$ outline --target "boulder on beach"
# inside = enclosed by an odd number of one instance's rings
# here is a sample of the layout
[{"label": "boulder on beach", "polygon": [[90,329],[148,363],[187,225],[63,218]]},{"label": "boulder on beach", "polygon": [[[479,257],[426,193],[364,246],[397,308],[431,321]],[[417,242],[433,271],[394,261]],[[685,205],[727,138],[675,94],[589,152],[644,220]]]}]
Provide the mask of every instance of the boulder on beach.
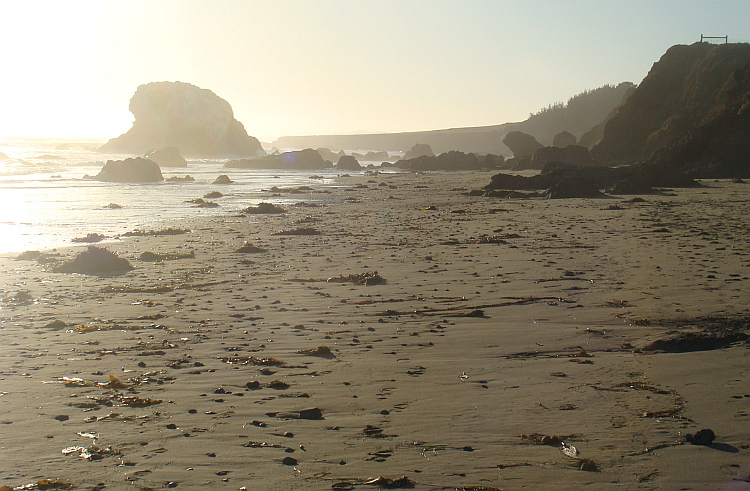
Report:
[{"label": "boulder on beach", "polygon": [[553,146],[555,147],[564,148],[571,145],[576,145],[577,141],[576,137],[571,133],[567,131],[562,131],[554,136],[553,141]]},{"label": "boulder on beach", "polygon": [[339,158],[338,162],[335,167],[336,169],[343,170],[360,170],[362,167],[354,156],[344,155]]},{"label": "boulder on beach", "polygon": [[310,170],[318,170],[332,167],[331,161],[325,161],[317,151],[312,149],[304,149],[304,150],[285,152],[278,155],[273,155],[257,158],[236,160],[229,162],[224,165],[225,168],[262,169]]},{"label": "boulder on beach", "polygon": [[107,153],[131,153],[141,155],[155,148],[176,147],[182,155],[219,157],[236,156],[248,157],[266,155],[259,141],[247,133],[243,125],[235,119],[230,104],[209,90],[181,82],[154,82],[139,86],[130,101],[129,108],[135,118],[132,128],[126,133],[107,142],[98,150]]},{"label": "boulder on beach", "polygon": [[182,177],[178,176],[172,176],[166,179],[167,181],[172,182],[195,182],[195,178],[190,175],[186,175]]},{"label": "boulder on beach", "polygon": [[287,212],[284,208],[265,202],[261,202],[255,207],[249,207],[242,211],[248,214],[282,214]]},{"label": "boulder on beach", "polygon": [[218,184],[216,185],[223,184],[230,184],[234,182],[226,175],[219,175],[213,182],[213,184]]},{"label": "boulder on beach", "polygon": [[[528,191],[547,190],[547,197],[595,197],[600,189],[611,189],[614,194],[638,194],[650,192],[656,187],[678,187],[683,188],[696,187],[697,183],[683,172],[648,164],[612,168],[608,167],[590,166],[585,167],[569,165],[558,162],[553,162],[544,166],[538,175],[529,176],[501,173],[492,176],[490,184],[475,194],[491,196],[496,195],[495,190],[517,190]],[[567,181],[551,192],[550,190],[563,181]]]},{"label": "boulder on beach", "polygon": [[161,167],[187,167],[187,163],[180,153],[179,149],[176,147],[166,147],[168,148],[157,149],[149,151],[144,157],[157,163]]},{"label": "boulder on beach", "polygon": [[390,159],[390,157],[387,151],[368,151],[362,158],[361,160],[368,161],[386,161]]},{"label": "boulder on beach", "polygon": [[545,147],[540,148],[535,151],[531,159],[530,168],[540,170],[547,164],[553,162],[559,162],[564,164],[584,167],[595,165],[594,161],[590,158],[588,149],[584,147],[575,145],[569,145],[563,148],[555,146]]},{"label": "boulder on beach", "polygon": [[408,160],[417,158],[423,156],[434,156],[433,150],[429,144],[414,144],[411,149],[404,154],[403,160]]},{"label": "boulder on beach", "polygon": [[73,260],[64,262],[57,266],[53,267],[53,271],[61,273],[77,273],[90,275],[109,274],[121,274],[129,271],[135,268],[126,259],[118,257],[116,254],[104,248],[93,246],[89,246],[87,250],[77,254]]},{"label": "boulder on beach", "polygon": [[318,152],[322,159],[327,160],[333,162],[337,162],[340,157],[345,155],[344,151],[342,150],[336,153],[327,148],[317,148],[316,151]]},{"label": "boulder on beach", "polygon": [[150,160],[142,158],[129,158],[121,161],[115,161],[111,160],[107,161],[99,173],[90,179],[107,182],[132,183],[137,183],[158,182],[164,180],[161,170],[158,164]]},{"label": "boulder on beach", "polygon": [[545,196],[549,199],[584,198],[596,198],[604,195],[599,189],[598,185],[595,180],[583,178],[563,178],[552,186],[546,191]]},{"label": "boulder on beach", "polygon": [[532,136],[519,131],[512,131],[507,134],[503,140],[503,142],[513,153],[515,158],[531,157],[538,149],[542,148],[542,145]]},{"label": "boulder on beach", "polygon": [[484,168],[490,163],[494,164],[495,158],[489,160],[485,158],[481,160],[473,153],[466,154],[458,151],[449,151],[436,156],[425,155],[412,159],[399,160],[396,164],[397,167],[407,170],[416,171],[432,171],[443,170],[447,171],[470,170],[476,170]]}]

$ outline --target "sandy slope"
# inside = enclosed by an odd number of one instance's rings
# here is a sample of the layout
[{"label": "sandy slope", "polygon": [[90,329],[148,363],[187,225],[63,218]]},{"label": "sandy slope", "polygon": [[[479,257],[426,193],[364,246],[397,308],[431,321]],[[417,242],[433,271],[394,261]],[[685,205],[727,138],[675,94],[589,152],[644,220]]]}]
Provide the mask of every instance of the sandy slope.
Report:
[{"label": "sandy slope", "polygon": [[[688,353],[645,353],[635,349],[689,323],[664,324],[660,319],[747,315],[749,254],[747,201],[750,185],[710,181],[705,188],[647,197],[641,204],[614,197],[596,200],[495,200],[462,194],[489,183],[490,173],[386,174],[346,178],[331,194],[283,195],[284,199],[311,198],[319,207],[288,206],[287,214],[240,216],[227,209],[227,218],[187,223],[188,235],[115,239],[104,244],[137,267],[125,275],[102,277],[45,272],[37,263],[2,258],[0,337],[0,485],[15,486],[57,477],[84,489],[368,489],[368,478],[406,476],[416,489],[599,489],[617,486],[627,489],[749,489],[750,461],[750,352],[745,345]],[[376,270],[388,283],[369,286],[319,280]],[[718,443],[710,447],[674,443],[701,428],[714,429]],[[150,264],[136,259],[144,251],[185,253],[192,249],[196,257]],[[576,459],[565,456],[560,445],[535,445],[533,434],[557,436],[580,453]],[[61,450],[92,443],[106,451],[89,460]],[[322,235],[277,237],[273,232],[313,226]],[[261,254],[234,254],[246,240],[269,251]],[[322,358],[299,352],[329,346],[336,358]],[[297,419],[300,410],[320,408],[321,419]],[[69,325],[63,328],[43,327],[56,318]],[[16,294],[28,290],[32,303]]]}]

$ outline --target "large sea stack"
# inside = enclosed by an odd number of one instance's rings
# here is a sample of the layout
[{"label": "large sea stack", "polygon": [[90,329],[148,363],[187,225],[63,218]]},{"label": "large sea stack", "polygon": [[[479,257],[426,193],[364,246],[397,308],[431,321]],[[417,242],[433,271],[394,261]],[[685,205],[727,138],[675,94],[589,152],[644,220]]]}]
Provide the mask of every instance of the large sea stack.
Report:
[{"label": "large sea stack", "polygon": [[98,150],[107,153],[129,153],[142,155],[154,149],[176,147],[183,156],[210,157],[255,157],[266,155],[258,140],[248,135],[243,125],[234,118],[232,109],[229,103],[212,92],[187,83],[177,82],[155,82],[139,86],[131,99],[129,107],[135,118],[132,128],[126,133],[108,142]]}]

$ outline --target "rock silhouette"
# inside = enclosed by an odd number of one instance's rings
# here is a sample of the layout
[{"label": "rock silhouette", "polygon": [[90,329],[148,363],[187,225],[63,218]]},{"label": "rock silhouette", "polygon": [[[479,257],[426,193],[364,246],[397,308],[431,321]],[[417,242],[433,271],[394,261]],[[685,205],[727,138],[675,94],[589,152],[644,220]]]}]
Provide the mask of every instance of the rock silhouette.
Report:
[{"label": "rock silhouette", "polygon": [[243,125],[235,119],[230,104],[209,90],[180,82],[153,82],[138,87],[130,102],[129,108],[135,118],[132,128],[126,133],[108,142],[98,150],[107,153],[132,153],[142,155],[155,148],[176,147],[182,155],[223,157],[232,156],[260,156],[265,154],[258,140],[248,135]]},{"label": "rock silhouette", "polygon": [[93,180],[108,182],[133,183],[141,183],[162,181],[163,177],[159,165],[150,160],[142,158],[131,158],[120,161],[108,160],[101,170],[96,176],[92,177]]}]

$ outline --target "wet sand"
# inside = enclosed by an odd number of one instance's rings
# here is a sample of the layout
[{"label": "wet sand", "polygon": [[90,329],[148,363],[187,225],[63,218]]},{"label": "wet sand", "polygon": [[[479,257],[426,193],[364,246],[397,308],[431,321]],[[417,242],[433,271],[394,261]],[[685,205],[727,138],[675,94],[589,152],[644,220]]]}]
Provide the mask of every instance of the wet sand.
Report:
[{"label": "wet sand", "polygon": [[[186,221],[186,235],[123,237],[101,243],[136,267],[122,275],[94,276],[48,272],[36,262],[0,257],[0,486],[14,487],[53,478],[81,489],[366,489],[405,486],[421,489],[603,489],[750,489],[750,352],[747,345],[750,261],[748,184],[704,181],[705,187],[645,196],[643,203],[624,198],[549,200],[499,200],[465,194],[490,182],[491,171],[345,177],[329,194],[312,180],[312,192],[281,196],[311,200],[316,206],[286,206],[287,213],[242,215],[228,209],[225,218]],[[686,444],[684,435],[710,427],[717,437],[711,446]],[[147,251],[195,256],[159,262],[138,260]],[[273,235],[302,228],[313,228],[317,235]],[[267,252],[235,253],[246,241]],[[366,273],[385,284],[355,284]],[[70,258],[86,246],[76,246],[59,252]],[[269,193],[260,193],[269,202],[279,201]]]}]

